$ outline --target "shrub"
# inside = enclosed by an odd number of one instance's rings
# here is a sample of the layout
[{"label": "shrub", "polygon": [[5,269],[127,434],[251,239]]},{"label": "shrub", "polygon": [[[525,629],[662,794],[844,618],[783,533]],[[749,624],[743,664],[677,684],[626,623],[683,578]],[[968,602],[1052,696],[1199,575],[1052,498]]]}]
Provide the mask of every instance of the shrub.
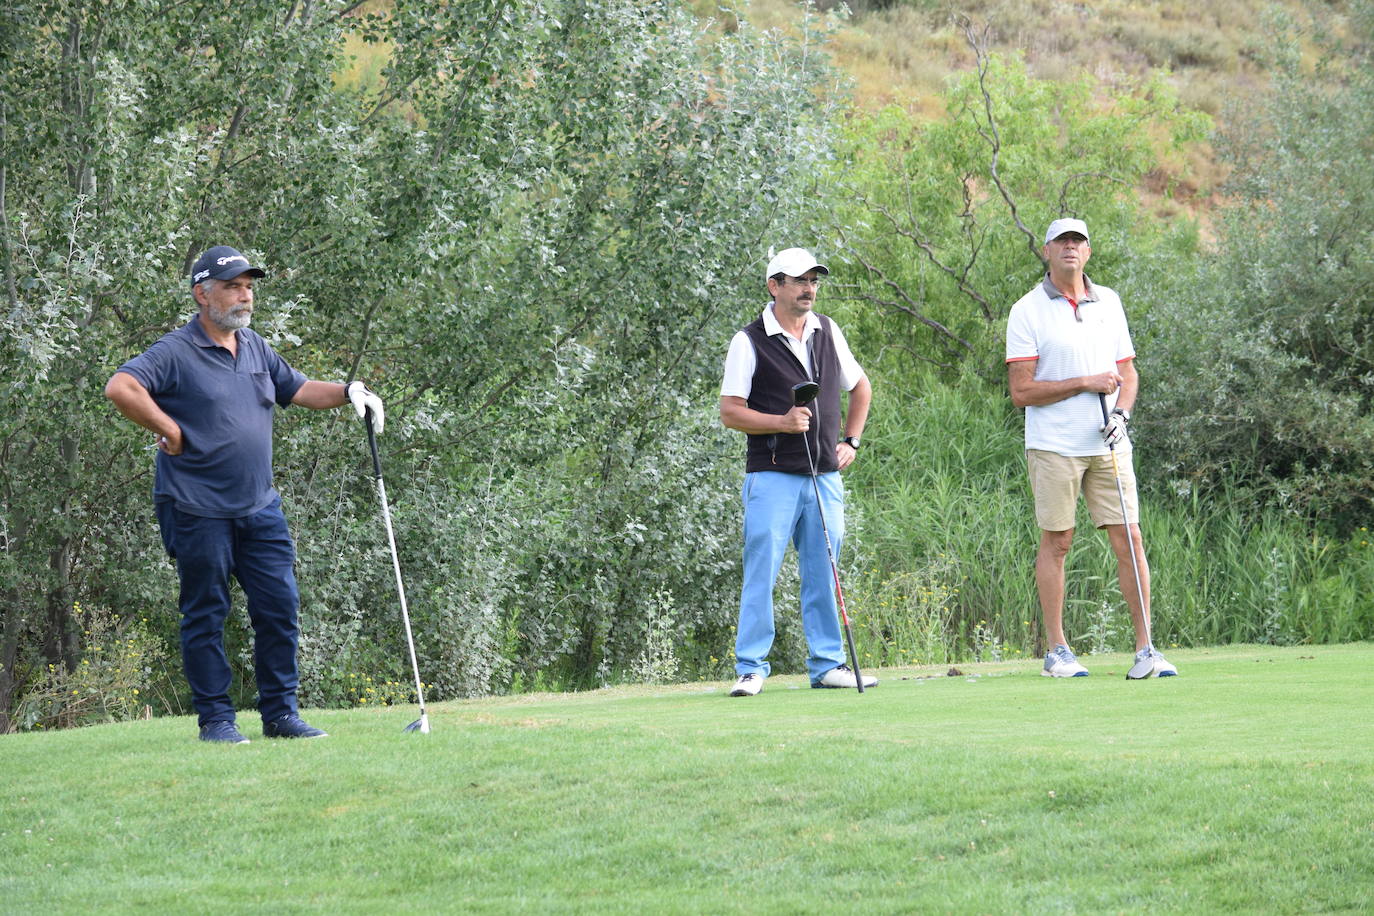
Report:
[{"label": "shrub", "polygon": [[146,620],[134,620],[98,607],[85,607],[75,602],[71,615],[81,628],[84,650],[82,658],[70,669],[49,663],[22,693],[12,718],[17,730],[62,728],[142,718],[167,711],[168,703],[162,694],[171,679],[180,675],[168,665],[172,661],[164,643],[148,631]]}]

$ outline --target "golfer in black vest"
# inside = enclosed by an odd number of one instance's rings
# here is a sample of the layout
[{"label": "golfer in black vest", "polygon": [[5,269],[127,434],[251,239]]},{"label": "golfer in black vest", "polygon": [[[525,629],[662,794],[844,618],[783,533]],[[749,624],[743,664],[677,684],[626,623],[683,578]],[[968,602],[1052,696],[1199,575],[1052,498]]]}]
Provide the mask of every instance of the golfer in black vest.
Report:
[{"label": "golfer in black vest", "polygon": [[[764,275],[772,299],[759,318],[734,336],[726,360],[719,408],[724,426],[747,433],[746,474],[742,491],[744,514],[743,584],[735,651],[737,679],[730,696],[757,696],[771,668],[767,659],[774,640],[773,589],[789,540],[796,545],[800,566],[802,622],[809,650],[808,671],[813,688],[857,687],[854,672],[846,665],[832,575],[803,435],[809,439],[833,548],[838,558],[844,530],[844,495],[839,473],[855,459],[871,401],[871,386],[836,323],[813,311],[821,280],[829,271],[803,248],[789,248],[772,257]],[[819,383],[819,394],[809,407],[794,407],[793,386],[809,380]],[[849,409],[841,432],[840,390],[849,391]],[[865,676],[864,687],[876,685],[877,679]]]}]

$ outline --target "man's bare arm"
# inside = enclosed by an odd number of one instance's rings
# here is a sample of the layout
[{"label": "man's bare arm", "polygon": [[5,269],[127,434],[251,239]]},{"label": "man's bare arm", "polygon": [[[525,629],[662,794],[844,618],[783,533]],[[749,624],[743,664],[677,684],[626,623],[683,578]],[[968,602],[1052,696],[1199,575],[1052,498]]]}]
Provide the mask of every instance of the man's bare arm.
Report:
[{"label": "man's bare arm", "polygon": [[785,414],[779,415],[760,412],[747,407],[747,399],[723,395],[720,400],[720,414],[722,423],[728,428],[754,435],[769,435],[777,433],[799,433],[809,430],[812,413],[808,407],[794,407]]},{"label": "man's bare arm", "polygon": [[1035,380],[1034,374],[1038,359],[1016,361],[1008,363],[1010,393],[1014,405],[1020,407],[1049,405],[1083,393],[1095,393],[1112,394],[1122,385],[1123,377],[1119,371],[1113,371],[1061,380]]},{"label": "man's bare arm", "polygon": [[178,424],[158,406],[144,386],[131,374],[124,372],[116,372],[105,385],[104,392],[123,416],[140,426],[158,435],[158,447],[167,454],[176,455],[181,453],[183,446],[182,432]]},{"label": "man's bare arm", "polygon": [[344,384],[312,380],[306,380],[292,397],[292,403],[298,405],[313,409],[327,409],[339,407],[347,403]]}]

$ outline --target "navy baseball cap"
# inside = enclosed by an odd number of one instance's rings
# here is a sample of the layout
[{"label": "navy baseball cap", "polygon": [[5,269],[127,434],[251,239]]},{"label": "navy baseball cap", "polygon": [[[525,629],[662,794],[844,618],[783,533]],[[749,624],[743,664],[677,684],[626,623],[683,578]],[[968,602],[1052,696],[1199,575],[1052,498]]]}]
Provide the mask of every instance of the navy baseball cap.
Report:
[{"label": "navy baseball cap", "polygon": [[215,246],[205,251],[196,262],[191,272],[191,286],[196,285],[208,278],[219,280],[228,280],[247,272],[255,278],[265,277],[265,270],[252,266],[247,258],[234,248],[227,246]]}]

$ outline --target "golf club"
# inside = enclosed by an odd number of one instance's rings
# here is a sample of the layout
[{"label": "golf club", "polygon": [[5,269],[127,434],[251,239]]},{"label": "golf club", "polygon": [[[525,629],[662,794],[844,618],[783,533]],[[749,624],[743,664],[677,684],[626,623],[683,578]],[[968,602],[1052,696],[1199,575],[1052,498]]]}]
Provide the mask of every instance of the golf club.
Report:
[{"label": "golf club", "polygon": [[[851,667],[854,674],[858,692],[863,693],[865,689],[859,665],[850,621],[847,614],[836,561],[827,525],[817,478],[816,464],[811,452],[808,433],[803,431],[802,435],[805,446],[813,489],[815,494],[836,594],[839,614],[846,638]],[[819,391],[819,384],[813,381],[806,381],[793,386],[794,406],[807,406],[815,399]]]},{"label": "golf club", "polygon": [[[1147,679],[1153,671],[1153,648],[1150,613],[1145,601],[1138,563],[1136,558],[1134,542],[1115,449],[1115,443],[1108,445],[1112,460],[1115,481],[1123,517],[1123,526],[1125,531],[1139,604],[1144,625],[1147,645],[1151,652],[1147,657],[1133,664],[1126,674],[1127,679]],[[1105,394],[1099,393],[1100,404],[1103,416],[1104,426],[1110,421]]]},{"label": "golf club", "polygon": [[365,419],[368,439],[373,463],[375,481],[380,502],[394,569],[404,629],[415,681],[420,717],[405,728],[404,731],[428,734],[430,729],[424,702],[423,689],[418,666],[397,550],[382,473],[373,420],[372,410],[368,408]]}]

